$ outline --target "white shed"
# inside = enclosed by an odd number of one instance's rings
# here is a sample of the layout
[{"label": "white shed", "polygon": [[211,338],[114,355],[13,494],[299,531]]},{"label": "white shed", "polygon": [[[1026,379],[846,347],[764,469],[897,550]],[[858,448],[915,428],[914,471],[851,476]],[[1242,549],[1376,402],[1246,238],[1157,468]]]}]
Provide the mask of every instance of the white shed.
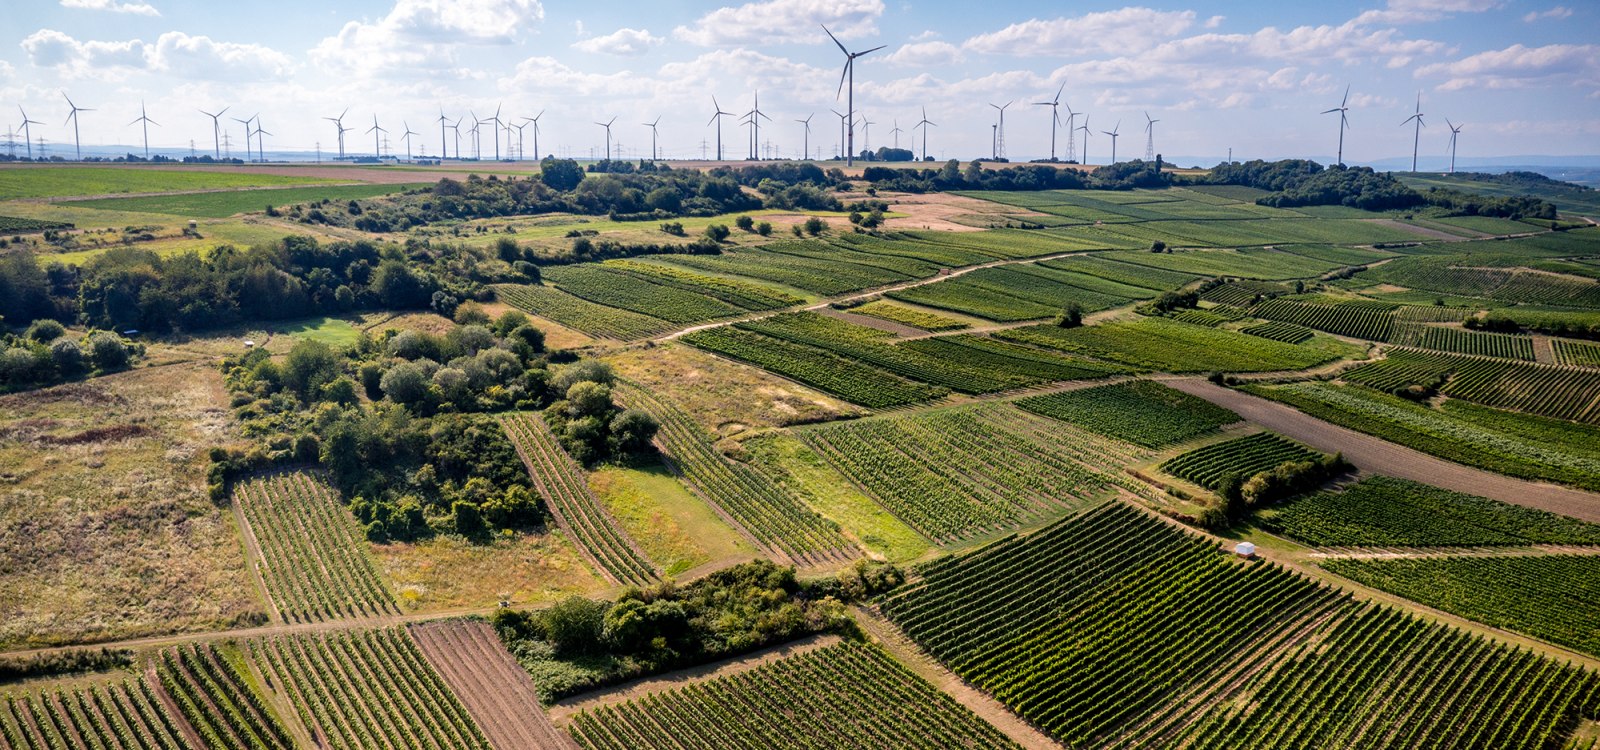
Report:
[{"label": "white shed", "polygon": [[1247,558],[1251,558],[1255,556],[1256,550],[1256,546],[1250,542],[1241,542],[1236,545],[1234,551],[1236,555]]}]

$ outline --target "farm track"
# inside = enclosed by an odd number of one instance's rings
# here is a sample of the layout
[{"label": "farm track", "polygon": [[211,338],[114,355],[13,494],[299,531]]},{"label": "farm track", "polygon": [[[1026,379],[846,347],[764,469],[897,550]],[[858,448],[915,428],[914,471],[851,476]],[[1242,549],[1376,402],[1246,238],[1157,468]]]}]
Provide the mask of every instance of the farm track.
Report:
[{"label": "farm track", "polygon": [[232,502],[230,506],[235,521],[239,528],[240,536],[246,548],[246,560],[253,581],[270,611],[269,615],[271,622],[281,623],[285,621],[277,602],[267,585],[261,569],[265,564],[264,552],[250,524],[240,503]]},{"label": "farm track", "polygon": [[1457,548],[1435,547],[1353,547],[1325,548],[1305,555],[1308,559],[1321,560],[1351,559],[1358,560],[1391,559],[1427,559],[1481,557],[1530,557],[1556,555],[1571,556],[1600,556],[1600,546],[1558,545],[1534,545],[1522,547],[1473,547]]},{"label": "farm track", "polygon": [[438,621],[409,627],[412,637],[426,658],[461,701],[492,745],[499,750],[549,749],[566,750],[577,746],[550,723],[540,704],[530,676],[505,649],[491,627],[485,623],[465,621]]},{"label": "farm track", "polygon": [[1219,386],[1198,378],[1175,378],[1164,382],[1172,387],[1234,411],[1251,422],[1325,452],[1338,452],[1359,468],[1379,474],[1410,480],[1593,522],[1600,522],[1600,495],[1567,487],[1518,479],[1454,463],[1393,443],[1323,421],[1285,405]]}]

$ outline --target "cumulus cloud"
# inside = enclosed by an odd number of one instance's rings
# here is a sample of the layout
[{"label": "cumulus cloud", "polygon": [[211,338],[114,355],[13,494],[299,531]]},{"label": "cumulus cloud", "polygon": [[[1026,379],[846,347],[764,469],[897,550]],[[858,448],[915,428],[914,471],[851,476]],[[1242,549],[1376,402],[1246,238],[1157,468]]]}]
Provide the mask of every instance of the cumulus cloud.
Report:
[{"label": "cumulus cloud", "polygon": [[1544,11],[1535,11],[1527,13],[1523,18],[1524,22],[1533,23],[1542,20],[1560,20],[1568,18],[1574,13],[1570,8],[1563,6],[1556,6]]},{"label": "cumulus cloud", "polygon": [[1192,11],[1170,12],[1134,7],[1111,11],[1090,13],[1076,17],[1045,20],[1034,19],[1011,25],[1001,30],[972,37],[963,44],[964,49],[981,53],[1020,56],[1058,56],[1069,52],[1094,51],[1116,53],[1133,52],[1149,48],[1190,28],[1195,22],[1196,14]]},{"label": "cumulus cloud", "polygon": [[511,76],[500,78],[496,84],[501,91],[511,93],[523,92],[536,88],[541,91],[577,96],[598,97],[639,96],[649,93],[655,86],[649,79],[628,71],[606,74],[589,73],[568,66],[552,57],[538,56],[525,59],[517,65]]},{"label": "cumulus cloud", "polygon": [[647,30],[627,28],[622,28],[610,34],[583,40],[570,45],[574,48],[585,52],[610,54],[622,56],[633,56],[642,55],[650,49],[663,43],[664,39],[650,34]]},{"label": "cumulus cloud", "polygon": [[116,2],[116,0],[60,0],[60,5],[67,8],[91,10],[99,10],[120,13],[157,17],[161,15],[157,9],[148,3],[134,2]]},{"label": "cumulus cloud", "polygon": [[320,64],[337,66],[359,74],[377,73],[387,69],[402,75],[411,75],[418,66],[440,71],[454,66],[454,46],[464,44],[506,44],[512,42],[523,28],[543,20],[543,8],[539,0],[396,0],[389,13],[373,23],[350,21],[334,36],[324,38],[311,51],[312,59]]},{"label": "cumulus cloud", "polygon": [[1440,20],[1456,13],[1477,13],[1495,9],[1504,5],[1503,0],[1390,0],[1386,9],[1366,11],[1357,17],[1356,22],[1366,24],[1391,24],[1422,23]]},{"label": "cumulus cloud", "polygon": [[193,36],[177,31],[164,33],[152,44],[137,39],[124,41],[81,41],[61,32],[43,28],[22,41],[22,46],[35,66],[55,68],[70,77],[118,78],[135,71],[172,73],[190,79],[235,80],[285,75],[295,67],[289,57],[273,49],[259,45],[216,41],[204,36]]},{"label": "cumulus cloud", "polygon": [[1486,89],[1504,89],[1521,88],[1535,85],[1570,84],[1595,87],[1600,79],[1600,45],[1582,45],[1560,44],[1532,47],[1516,44],[1504,49],[1481,52],[1455,61],[1422,66],[1415,71],[1416,77],[1443,77],[1447,79],[1437,87],[1444,91],[1479,88]]},{"label": "cumulus cloud", "polygon": [[964,57],[960,48],[948,42],[942,41],[930,41],[905,44],[885,58],[890,64],[917,67],[962,61]]},{"label": "cumulus cloud", "polygon": [[818,25],[824,25],[840,39],[868,36],[877,33],[875,22],[883,14],[885,7],[882,0],[767,0],[734,7],[724,7],[702,16],[690,26],[678,26],[672,34],[680,40],[700,46],[725,46],[790,42],[826,43],[827,39]]},{"label": "cumulus cloud", "polygon": [[51,29],[42,29],[26,37],[20,44],[35,66],[54,68],[70,77],[111,76],[130,68],[142,68],[146,66],[147,45],[138,40],[112,42],[98,41],[80,41],[62,32]]}]

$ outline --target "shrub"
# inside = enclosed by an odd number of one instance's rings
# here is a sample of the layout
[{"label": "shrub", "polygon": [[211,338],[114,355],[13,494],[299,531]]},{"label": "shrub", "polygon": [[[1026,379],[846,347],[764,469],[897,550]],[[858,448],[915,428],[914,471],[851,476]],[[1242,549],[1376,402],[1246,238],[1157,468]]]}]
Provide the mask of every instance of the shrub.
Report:
[{"label": "shrub", "polygon": [[726,225],[717,224],[707,225],[705,232],[705,236],[711,240],[717,242],[721,242],[726,240],[730,236],[731,232]]}]

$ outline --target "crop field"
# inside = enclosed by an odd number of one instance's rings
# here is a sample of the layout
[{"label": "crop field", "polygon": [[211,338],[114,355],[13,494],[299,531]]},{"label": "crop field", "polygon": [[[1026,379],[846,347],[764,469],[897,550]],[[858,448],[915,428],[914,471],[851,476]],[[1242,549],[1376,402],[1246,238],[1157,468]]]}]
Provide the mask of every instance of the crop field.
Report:
[{"label": "crop field", "polygon": [[926,412],[910,416],[857,420],[804,429],[797,433],[805,442],[884,505],[895,516],[936,542],[945,543],[1012,528],[1035,518],[1087,506],[1114,488],[1113,474],[1143,455],[1139,449],[1077,430],[1061,422],[1033,419],[1007,406],[986,405]]},{"label": "crop field", "polygon": [[1531,231],[1529,225],[1516,220],[1505,218],[1481,216],[1434,217],[1431,221],[1450,226],[1463,228],[1476,232],[1489,235],[1505,235],[1525,233]]},{"label": "crop field", "polygon": [[971,315],[993,321],[1008,322],[1047,318],[1060,312],[1060,308],[996,291],[992,288],[972,283],[964,277],[887,292],[889,298],[933,308]]},{"label": "crop field", "polygon": [[680,750],[687,747],[767,749],[781,747],[873,747],[942,750],[959,747],[1014,748],[1018,747],[977,715],[902,666],[877,646],[845,642],[789,657],[746,671],[578,714],[571,726],[571,733],[586,750]]},{"label": "crop field", "polygon": [[73,225],[67,222],[31,219],[8,216],[0,216],[0,234],[32,233],[55,229],[70,229]]},{"label": "crop field", "polygon": [[11,750],[57,750],[74,747],[97,748],[119,748],[123,750],[192,750],[152,690],[142,679],[129,678],[116,683],[33,691],[0,697],[0,744]]},{"label": "crop field", "polygon": [[729,459],[717,450],[711,438],[683,412],[639,388],[624,385],[618,395],[631,406],[646,410],[662,424],[656,440],[676,471],[695,492],[759,544],[801,563],[853,557],[858,552],[833,524],[812,511],[805,503],[773,482],[771,478],[747,464]]},{"label": "crop field", "polygon": [[1600,525],[1581,522],[1551,513],[1384,476],[1372,476],[1338,492],[1322,492],[1296,497],[1259,515],[1259,524],[1271,531],[1317,547],[1449,547],[1516,546],[1538,544],[1569,545],[1600,545]]},{"label": "crop field", "polygon": [[1560,338],[1552,338],[1551,341],[1556,360],[1559,364],[1588,367],[1600,367],[1600,343],[1582,341]]},{"label": "crop field", "polygon": [[924,310],[916,309],[883,300],[877,300],[848,310],[853,313],[873,317],[932,332],[942,332],[962,329],[970,327],[968,323],[946,316]]},{"label": "crop field", "polygon": [[1104,257],[1098,254],[1079,254],[1051,260],[1038,262],[1039,266],[1095,276],[1107,280],[1160,292],[1175,289],[1197,280],[1199,276],[1129,263]]},{"label": "crop field", "polygon": [[1202,447],[1169,459],[1160,466],[1163,472],[1211,489],[1216,489],[1227,476],[1234,475],[1247,478],[1272,469],[1283,463],[1320,460],[1324,455],[1273,433],[1263,432]]},{"label": "crop field", "polygon": [[676,287],[653,283],[639,276],[610,270],[602,265],[588,264],[549,266],[543,272],[543,278],[569,294],[605,306],[623,309],[675,323],[686,324],[741,314],[743,310],[713,297],[686,291]]},{"label": "crop field", "polygon": [[1600,555],[1550,555],[1494,557],[1448,557],[1417,559],[1335,559],[1323,561],[1323,566],[1342,576],[1484,624],[1530,635],[1583,653],[1600,656],[1600,609],[1591,605],[1600,598]]},{"label": "crop field", "polygon": [[1529,361],[1535,361],[1533,339],[1529,336],[1499,333],[1471,331],[1459,328],[1412,324],[1396,326],[1390,338],[1391,343],[1425,349]]},{"label": "crop field", "polygon": [[1571,484],[1600,492],[1600,429],[1564,421],[1502,411],[1452,400],[1437,409],[1365,388],[1310,382],[1249,389],[1254,393],[1287,403],[1316,417],[1457,462],[1515,476]]},{"label": "crop field", "polygon": [[1253,308],[1251,314],[1265,319],[1292,323],[1339,335],[1377,341],[1387,341],[1393,333],[1395,320],[1393,309],[1382,309],[1365,305],[1307,302],[1278,298],[1260,303]]},{"label": "crop field", "polygon": [[444,620],[409,626],[409,632],[417,647],[462,703],[494,748],[532,748],[540,750],[559,750],[571,745],[551,724],[540,703],[531,677],[506,649],[493,629],[486,623],[467,620]]},{"label": "crop field", "polygon": [[1086,250],[1114,247],[1061,232],[1047,232],[1001,229],[989,231],[954,233],[926,231],[906,232],[906,236],[917,240],[972,250],[1003,259],[1021,259]]},{"label": "crop field", "polygon": [[335,491],[317,479],[302,472],[286,472],[244,482],[234,490],[234,502],[240,507],[262,554],[260,572],[275,605],[285,622],[309,622],[351,617],[368,617],[399,612],[366,553],[366,543],[358,534],[356,521],[340,503]]},{"label": "crop field", "polygon": [[874,269],[908,278],[921,278],[935,275],[944,267],[940,264],[907,255],[863,252],[848,244],[797,240],[793,241],[785,240],[760,246],[761,251],[786,256],[813,259],[825,262],[842,263]]},{"label": "crop field", "polygon": [[1590,424],[1600,424],[1600,373],[1590,369],[1540,364],[1455,354],[1425,352],[1398,348],[1385,359],[1343,373],[1344,380],[1384,391],[1392,391],[1411,384],[1438,386],[1445,395],[1484,405]]},{"label": "crop field", "polygon": [[282,185],[306,185],[329,182],[328,180],[280,175],[268,175],[219,170],[190,170],[130,168],[67,167],[52,166],[47,168],[0,168],[0,201],[22,198],[35,198],[102,195],[121,193],[148,193],[193,190],[262,187]]},{"label": "crop field", "polygon": [[168,648],[161,652],[156,668],[161,688],[178,707],[184,718],[196,731],[211,750],[227,750],[233,748],[260,748],[264,750],[292,750],[295,744],[274,711],[251,688],[246,669],[240,660],[226,658],[217,647],[193,644]]},{"label": "crop field", "polygon": [[342,185],[320,187],[264,189],[84,200],[71,202],[71,206],[103,210],[170,215],[199,218],[224,218],[242,213],[264,211],[267,206],[279,207],[313,203],[324,200],[343,203],[429,187],[429,183],[401,184]]},{"label": "crop field", "polygon": [[410,747],[457,748],[464,750],[490,750],[490,745],[464,707],[432,667],[404,627],[301,635],[274,636],[248,641],[249,655],[267,677],[269,688],[293,705],[299,718],[318,745],[367,750]]},{"label": "crop field", "polygon": [[967,368],[1003,374],[1008,377],[1030,382],[1047,382],[1095,378],[1126,371],[1119,366],[1056,355],[1044,350],[1012,343],[989,337],[967,334],[957,334],[919,339],[897,344],[898,348],[961,363]]},{"label": "crop field", "polygon": [[1168,372],[1203,372],[1212,370],[1238,372],[1296,370],[1311,367],[1333,358],[1331,353],[1311,347],[1268,340],[1232,331],[1186,324],[1159,318],[1144,318],[1130,322],[1117,322],[1067,329],[1047,324],[996,332],[995,337],[1106,360],[1141,369]]},{"label": "crop field", "polygon": [[[1495,747],[1539,747],[1562,739],[1578,717],[1592,712],[1596,675],[1389,609],[1359,604],[1276,566],[1231,561],[1212,546],[1126,506],[1107,504],[1038,532],[925,566],[922,581],[890,594],[882,609],[932,655],[1045,731],[1071,746],[1184,747],[1465,747],[1476,737],[1495,737]],[[1500,711],[1477,711],[1482,704],[1500,705]]]},{"label": "crop field", "polygon": [[688,292],[712,297],[740,308],[753,311],[768,310],[800,304],[804,299],[767,285],[695,273],[664,265],[625,259],[608,261],[600,265],[603,269],[623,272],[656,284],[673,287]]},{"label": "crop field", "polygon": [[1333,269],[1339,265],[1277,250],[1254,249],[1250,250],[1197,250],[1167,253],[1131,252],[1104,255],[1123,262],[1202,276],[1228,276],[1270,281],[1313,277]]},{"label": "crop field", "polygon": [[829,244],[869,254],[908,257],[946,267],[955,267],[978,264],[1006,257],[995,253],[985,252],[971,247],[949,244],[943,235],[925,235],[921,237],[900,233],[887,233],[879,236],[863,234],[843,234],[826,238]]},{"label": "crop field", "polygon": [[1209,302],[1236,307],[1250,307],[1265,298],[1289,294],[1293,292],[1292,287],[1273,282],[1238,280],[1215,286],[1201,294],[1201,299]]},{"label": "crop field", "polygon": [[[1482,298],[1507,303],[1593,308],[1600,308],[1600,283],[1593,279],[1534,270],[1480,265],[1487,260],[1471,256],[1415,256],[1395,260],[1362,272],[1362,277],[1410,288],[1450,295]],[[1514,251],[1496,243],[1495,253]],[[1586,249],[1592,254],[1600,244],[1596,243]]]},{"label": "crop field", "polygon": [[862,406],[880,408],[927,401],[947,395],[948,389],[907,380],[879,368],[837,355],[821,348],[794,343],[735,327],[726,326],[693,332],[683,337],[683,341],[699,348],[745,362]]},{"label": "crop field", "polygon": [[536,414],[518,413],[501,416],[501,423],[519,453],[540,495],[546,499],[550,510],[560,526],[601,571],[618,582],[639,585],[650,583],[660,577],[657,569],[607,512],[590,490],[581,469],[564,450],[541,416]]},{"label": "crop field", "polygon": [[911,276],[877,267],[757,249],[732,251],[713,256],[684,255],[662,256],[649,261],[720,274],[728,274],[786,285],[815,294],[831,296],[866,288],[911,280]]},{"label": "crop field", "polygon": [[1293,344],[1302,343],[1312,338],[1314,334],[1311,329],[1294,323],[1279,321],[1271,321],[1251,326],[1240,329],[1242,333],[1272,340]]},{"label": "crop field", "polygon": [[597,304],[549,286],[539,285],[503,285],[496,288],[500,299],[513,306],[591,335],[627,341],[645,338],[670,332],[676,327],[670,322],[629,311]]},{"label": "crop field", "polygon": [[1240,420],[1238,415],[1226,409],[1152,381],[1136,380],[1128,382],[1019,399],[1015,404],[1024,410],[1070,423],[1095,433],[1149,448],[1160,448],[1216,432],[1220,427]]}]

